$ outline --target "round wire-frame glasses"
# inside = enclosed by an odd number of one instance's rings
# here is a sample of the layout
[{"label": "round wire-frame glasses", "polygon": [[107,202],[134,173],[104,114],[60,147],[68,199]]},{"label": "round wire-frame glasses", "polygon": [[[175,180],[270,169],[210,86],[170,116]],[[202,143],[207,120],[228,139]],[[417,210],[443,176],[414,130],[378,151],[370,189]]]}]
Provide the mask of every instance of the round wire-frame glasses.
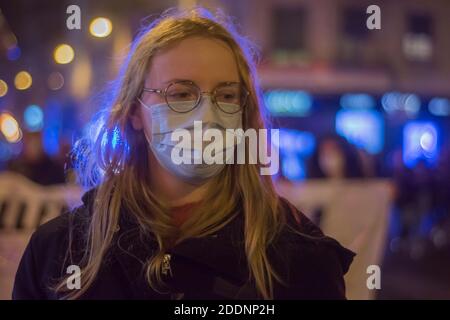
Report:
[{"label": "round wire-frame glasses", "polygon": [[[191,111],[197,107],[205,93],[210,94],[213,103],[222,111],[229,114],[237,113],[243,109],[247,102],[249,94],[248,90],[241,84],[237,82],[224,82],[215,87],[212,92],[202,91],[193,81],[187,80],[182,80],[178,81],[174,81],[169,83],[165,89],[143,88],[142,92],[157,93],[163,96],[169,108],[178,113],[186,113]],[[192,105],[186,105],[187,102],[192,102]],[[180,108],[180,102],[182,102],[182,108]]]}]

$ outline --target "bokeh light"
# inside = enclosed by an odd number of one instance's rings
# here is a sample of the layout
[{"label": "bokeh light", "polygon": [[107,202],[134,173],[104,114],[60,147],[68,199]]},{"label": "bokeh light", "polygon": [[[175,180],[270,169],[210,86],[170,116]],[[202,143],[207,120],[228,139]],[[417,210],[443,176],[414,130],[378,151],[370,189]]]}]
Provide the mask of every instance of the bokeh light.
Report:
[{"label": "bokeh light", "polygon": [[434,163],[437,161],[439,152],[438,144],[439,138],[438,129],[435,123],[428,121],[412,121],[405,125],[403,132],[403,160],[405,165],[410,168],[414,167],[419,160],[424,160],[428,163]]},{"label": "bokeh light", "polygon": [[74,66],[72,74],[70,76],[70,81],[68,81],[69,86],[71,95],[79,99],[83,99],[87,97],[91,89],[92,71],[92,67],[90,59],[88,55],[80,53]]},{"label": "bokeh light", "polygon": [[100,18],[95,18],[91,23],[89,29],[91,34],[96,37],[107,37],[112,31],[112,24],[110,20],[106,18],[102,17],[98,17]]},{"label": "bokeh light", "polygon": [[366,150],[369,154],[376,154],[382,151],[384,146],[384,120],[382,116],[378,111],[369,109],[370,110],[349,110],[343,109],[337,112],[335,124],[336,124],[336,132],[355,145]]},{"label": "bokeh light", "polygon": [[59,72],[53,72],[49,75],[48,80],[48,87],[52,90],[58,90],[62,88],[64,84],[64,79],[63,75]]},{"label": "bokeh light", "polygon": [[17,121],[16,120],[11,114],[7,113],[2,113],[0,116],[0,129],[3,134],[8,142],[14,143],[20,141],[22,134],[19,126]]},{"label": "bokeh light", "polygon": [[6,95],[8,91],[8,86],[6,82],[0,79],[0,97],[2,97]]},{"label": "bokeh light", "polygon": [[19,59],[21,55],[21,51],[19,47],[18,46],[15,46],[8,48],[7,52],[7,56],[8,60],[13,61],[15,61]]},{"label": "bokeh light", "polygon": [[19,90],[25,90],[31,87],[32,83],[32,78],[30,74],[26,71],[20,71],[15,77],[14,83],[16,88]]},{"label": "bokeh light", "polygon": [[371,95],[363,93],[348,93],[343,95],[342,95],[340,99],[340,104],[342,108],[347,109],[370,109],[375,107],[376,105],[376,101]]},{"label": "bokeh light", "polygon": [[42,129],[44,116],[42,109],[37,105],[30,105],[25,109],[24,114],[24,119],[26,127],[29,131],[38,131]]},{"label": "bokeh light", "polygon": [[70,45],[66,44],[62,44],[57,46],[54,52],[54,60],[59,64],[67,64],[73,61],[75,54],[73,49]]},{"label": "bokeh light", "polygon": [[381,101],[383,109],[389,114],[393,114],[399,111],[404,112],[407,116],[412,117],[416,116],[419,112],[421,108],[421,100],[418,95],[409,93],[389,92],[383,95]]},{"label": "bokeh light", "polygon": [[271,91],[267,91],[264,96],[266,106],[270,113],[274,116],[278,116],[282,117],[284,116],[295,117],[303,117],[308,115],[312,107],[313,101],[312,97],[309,93],[302,91],[278,90]]},{"label": "bokeh light", "polygon": [[449,116],[450,114],[450,100],[445,98],[436,97],[436,98],[431,99],[428,105],[429,112],[434,115],[437,116]]}]

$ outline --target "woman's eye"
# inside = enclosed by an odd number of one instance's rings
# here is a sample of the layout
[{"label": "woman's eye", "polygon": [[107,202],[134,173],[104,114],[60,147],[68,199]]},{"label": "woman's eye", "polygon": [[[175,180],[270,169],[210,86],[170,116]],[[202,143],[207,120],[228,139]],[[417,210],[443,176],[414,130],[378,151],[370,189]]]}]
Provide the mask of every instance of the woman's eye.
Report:
[{"label": "woman's eye", "polygon": [[170,92],[168,96],[172,99],[188,99],[193,98],[193,94],[191,92],[185,91],[178,91],[176,92]]},{"label": "woman's eye", "polygon": [[220,101],[236,101],[238,98],[238,94],[234,93],[222,93],[218,95],[217,99]]}]

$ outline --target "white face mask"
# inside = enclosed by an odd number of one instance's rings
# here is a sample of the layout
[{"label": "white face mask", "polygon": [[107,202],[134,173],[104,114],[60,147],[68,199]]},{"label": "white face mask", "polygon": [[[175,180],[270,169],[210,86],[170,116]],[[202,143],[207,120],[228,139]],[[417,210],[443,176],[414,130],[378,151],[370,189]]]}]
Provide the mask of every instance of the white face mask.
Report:
[{"label": "white face mask", "polygon": [[[178,113],[169,108],[166,103],[163,103],[147,106],[139,99],[144,106],[144,115],[145,119],[151,127],[151,137],[145,132],[146,137],[150,147],[160,165],[178,177],[187,182],[193,184],[200,184],[206,180],[220,173],[225,166],[226,160],[221,163],[217,163],[207,164],[203,163],[198,164],[194,163],[175,163],[172,157],[173,150],[180,147],[179,141],[172,141],[172,133],[178,129],[184,129],[189,131],[192,139],[188,145],[191,146],[191,149],[185,149],[195,157],[201,155],[203,151],[192,148],[192,146],[199,145],[193,140],[197,138],[194,134],[194,121],[202,121],[204,130],[208,128],[214,128],[220,130],[225,138],[226,129],[235,129],[242,128],[242,111],[233,114],[229,114],[222,111],[212,102],[210,96],[204,96],[200,104],[194,109],[186,113]],[[223,149],[224,155],[226,154],[226,148],[235,148],[235,138],[231,141],[227,141],[223,147],[223,141],[211,141],[209,145],[219,143]],[[181,108],[187,102],[178,102]],[[203,147],[203,141],[200,142]]]}]

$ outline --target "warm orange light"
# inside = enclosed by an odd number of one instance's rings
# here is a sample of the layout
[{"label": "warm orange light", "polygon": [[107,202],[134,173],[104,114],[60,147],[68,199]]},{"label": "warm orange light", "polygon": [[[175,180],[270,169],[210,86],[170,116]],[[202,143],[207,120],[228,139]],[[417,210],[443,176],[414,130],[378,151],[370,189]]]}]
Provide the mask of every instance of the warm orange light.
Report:
[{"label": "warm orange light", "polygon": [[59,64],[67,64],[71,62],[74,58],[75,54],[73,49],[70,45],[66,44],[62,44],[58,46],[57,46],[54,52],[54,60]]},{"label": "warm orange light", "polygon": [[9,142],[10,142],[14,143],[19,141],[20,140],[22,136],[21,131],[18,124],[16,120],[13,116],[8,113],[4,113],[0,115],[0,129],[3,134],[7,140]]},{"label": "warm orange light", "polygon": [[0,79],[0,97],[2,97],[6,95],[8,91],[8,86],[6,82]]},{"label": "warm orange light", "polygon": [[30,74],[26,71],[20,71],[16,76],[14,81],[15,87],[19,90],[25,90],[32,86],[32,78]]}]

